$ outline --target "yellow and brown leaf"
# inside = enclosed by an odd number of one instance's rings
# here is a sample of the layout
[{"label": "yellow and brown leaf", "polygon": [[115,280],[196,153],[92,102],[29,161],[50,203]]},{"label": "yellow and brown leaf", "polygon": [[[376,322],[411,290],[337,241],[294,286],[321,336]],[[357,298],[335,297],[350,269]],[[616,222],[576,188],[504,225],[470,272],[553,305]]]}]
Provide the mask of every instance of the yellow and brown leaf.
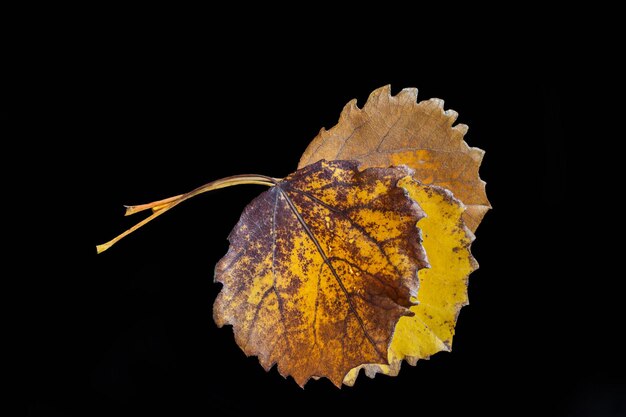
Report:
[{"label": "yellow and brown leaf", "polygon": [[215,280],[224,284],[214,306],[214,318],[218,326],[232,325],[237,342],[247,355],[256,355],[266,370],[276,364],[281,375],[291,375],[301,387],[312,377],[326,377],[339,387],[348,371],[364,363],[387,363],[389,345],[399,318],[414,314],[409,310],[418,294],[417,272],[428,265],[416,223],[425,216],[419,206],[397,182],[409,180],[412,173],[407,167],[373,168],[359,171],[354,161],[319,161],[292,174],[258,197],[246,208],[229,238],[230,250],[216,266]]}]

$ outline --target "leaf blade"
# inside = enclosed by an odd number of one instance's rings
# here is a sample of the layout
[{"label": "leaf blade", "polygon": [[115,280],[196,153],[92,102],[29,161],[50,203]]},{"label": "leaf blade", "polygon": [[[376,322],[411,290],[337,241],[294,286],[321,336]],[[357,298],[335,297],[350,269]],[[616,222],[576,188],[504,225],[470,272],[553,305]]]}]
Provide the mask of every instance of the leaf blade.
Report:
[{"label": "leaf blade", "polygon": [[[423,216],[423,212],[395,183],[411,172],[406,168],[373,169],[359,172],[355,163],[345,161],[323,162],[296,172],[252,202],[229,237],[231,244],[229,251],[216,267],[216,281],[225,284],[214,305],[214,318],[218,326],[232,324],[237,342],[247,355],[256,355],[264,368],[269,370],[276,362],[281,376],[291,375],[302,387],[311,376],[327,377],[339,387],[349,369],[362,363],[386,360],[386,354],[397,320],[410,312],[411,300],[417,293],[417,270],[427,265],[415,223]],[[386,244],[372,236],[392,229],[397,232]],[[388,230],[378,230],[378,215],[388,216]],[[318,205],[307,193],[324,203]],[[372,209],[364,214],[359,211],[365,208]]]}]

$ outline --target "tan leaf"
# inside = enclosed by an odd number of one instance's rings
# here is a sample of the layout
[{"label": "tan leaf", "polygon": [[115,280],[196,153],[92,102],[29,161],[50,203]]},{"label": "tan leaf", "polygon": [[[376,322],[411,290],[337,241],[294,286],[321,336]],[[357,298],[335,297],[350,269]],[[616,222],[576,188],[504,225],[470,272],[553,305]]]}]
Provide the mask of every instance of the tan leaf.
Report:
[{"label": "tan leaf", "polygon": [[326,132],[323,128],[306,149],[299,163],[299,169],[322,159],[331,160],[358,160],[362,167],[407,165],[415,170],[414,178],[425,184],[431,184],[447,188],[466,205],[467,209],[463,216],[466,225],[471,231],[475,231],[490,205],[485,192],[485,183],[479,177],[478,172],[484,153],[481,149],[469,147],[463,138],[469,127],[462,124],[452,126],[458,115],[452,110],[443,111],[443,100],[431,99],[417,103],[417,90],[412,88],[405,89],[395,96],[391,96],[389,85],[373,91],[362,109],[357,108],[356,100],[350,101],[342,111],[338,124]]}]

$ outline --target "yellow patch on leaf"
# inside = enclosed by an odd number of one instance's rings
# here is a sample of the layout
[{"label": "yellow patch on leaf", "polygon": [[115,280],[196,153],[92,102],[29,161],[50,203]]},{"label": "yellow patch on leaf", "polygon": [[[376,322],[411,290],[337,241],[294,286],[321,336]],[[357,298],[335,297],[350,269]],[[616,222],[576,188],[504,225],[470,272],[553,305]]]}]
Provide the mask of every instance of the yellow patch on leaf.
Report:
[{"label": "yellow patch on leaf", "polygon": [[422,208],[427,217],[419,222],[423,238],[423,245],[429,258],[430,269],[422,269],[418,272],[420,283],[417,299],[419,303],[409,309],[416,314],[412,317],[401,317],[396,327],[395,333],[388,351],[388,364],[371,364],[363,365],[351,370],[344,380],[344,384],[353,385],[360,369],[364,367],[366,375],[373,377],[377,372],[394,376],[400,371],[401,360],[405,360],[414,366],[418,359],[425,359],[440,351],[450,351],[455,325],[460,309],[468,303],[467,292],[468,275],[478,267],[469,249],[474,235],[464,226],[462,218],[465,207],[446,190],[438,187],[424,185],[409,178],[404,178],[399,183]]}]

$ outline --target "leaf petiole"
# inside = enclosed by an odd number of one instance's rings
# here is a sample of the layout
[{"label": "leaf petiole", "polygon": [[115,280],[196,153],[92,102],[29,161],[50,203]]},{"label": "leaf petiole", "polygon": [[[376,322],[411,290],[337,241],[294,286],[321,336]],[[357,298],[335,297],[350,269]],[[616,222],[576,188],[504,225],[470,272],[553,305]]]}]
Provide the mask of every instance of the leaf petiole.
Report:
[{"label": "leaf petiole", "polygon": [[126,216],[150,209],[154,212],[151,215],[124,232],[107,242],[97,246],[97,254],[101,253],[108,249],[120,240],[128,235],[184,201],[203,193],[210,191],[237,185],[250,184],[264,185],[272,187],[282,180],[266,176],[253,174],[245,174],[228,177],[211,182],[197,188],[187,193],[160,200],[145,204],[132,206],[126,206]]}]

